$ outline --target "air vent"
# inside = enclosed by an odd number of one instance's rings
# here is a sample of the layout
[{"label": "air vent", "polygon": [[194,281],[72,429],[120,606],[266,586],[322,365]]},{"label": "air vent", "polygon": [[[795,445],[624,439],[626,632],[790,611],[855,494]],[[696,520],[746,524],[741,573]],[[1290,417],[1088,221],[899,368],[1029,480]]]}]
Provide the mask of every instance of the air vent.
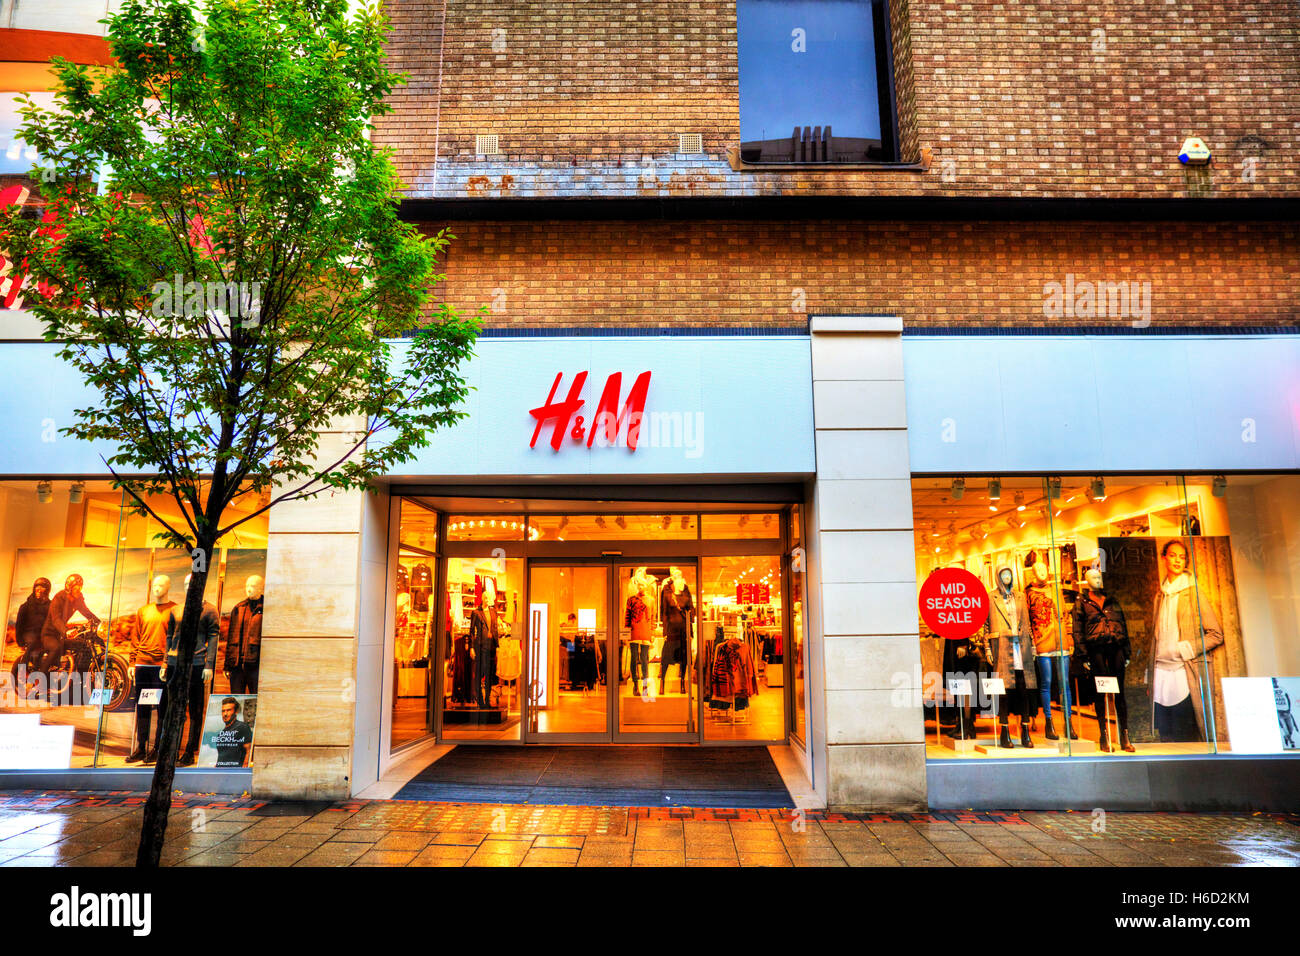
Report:
[{"label": "air vent", "polygon": [[696,133],[679,133],[679,147],[678,152],[684,154],[698,154],[703,153],[702,134]]},{"label": "air vent", "polygon": [[499,146],[499,136],[496,134],[476,135],[476,153],[479,155],[499,155],[500,151]]}]

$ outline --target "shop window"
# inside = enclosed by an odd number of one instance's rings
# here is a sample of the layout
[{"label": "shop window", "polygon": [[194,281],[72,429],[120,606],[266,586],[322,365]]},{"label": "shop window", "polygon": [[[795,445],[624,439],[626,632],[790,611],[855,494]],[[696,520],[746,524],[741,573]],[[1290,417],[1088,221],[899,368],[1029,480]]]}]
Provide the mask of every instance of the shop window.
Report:
[{"label": "shop window", "polygon": [[771,513],[716,514],[702,514],[702,539],[778,539],[780,535],[780,526],[779,515]]},{"label": "shop window", "polygon": [[[518,515],[451,515],[448,520],[446,534],[447,540],[452,542],[465,541],[523,541],[527,532],[526,518]],[[534,539],[538,536],[534,533],[529,538]]]},{"label": "shop window", "polygon": [[699,518],[693,514],[608,514],[604,515],[533,515],[528,518],[530,540],[549,541],[690,539],[696,539],[699,532]]},{"label": "shop window", "polygon": [[[10,581],[0,681],[0,736],[10,769],[120,767],[147,765],[154,749],[166,693],[185,691],[190,702],[180,755],[182,766],[233,767],[252,765],[266,568],[266,516],[253,517],[221,542],[208,575],[198,657],[189,679],[163,678],[169,621],[179,618],[192,558],[189,552],[163,548],[156,520],[130,511],[125,496],[107,481],[41,482],[0,482],[0,574]],[[256,511],[265,499],[251,495],[235,502],[232,517]],[[149,501],[163,516],[180,518],[171,500],[158,495]]]},{"label": "shop window", "polygon": [[[961,567],[978,577],[992,600],[989,621],[967,640],[938,638],[921,621],[924,688],[931,757],[975,753],[996,756],[1013,748],[1045,754],[1176,755],[1230,751],[1234,680],[1259,675],[1267,692],[1297,664],[1293,640],[1279,639],[1294,592],[1295,478],[1136,477],[1098,475],[1083,477],[930,478],[913,480],[918,583],[942,568]],[[970,695],[954,695],[952,679],[966,680]],[[1004,694],[986,689],[989,677],[1001,680]]]},{"label": "shop window", "polygon": [[887,8],[884,0],[737,0],[741,160],[751,163],[850,163],[894,161],[896,156],[892,102],[892,68],[887,29]]},{"label": "shop window", "polygon": [[491,556],[447,558],[441,649],[442,736],[447,739],[520,740],[522,710],[524,611],[521,604],[524,595],[523,560]]},{"label": "shop window", "polygon": [[[23,121],[16,97],[21,94],[3,93],[0,97],[0,148],[0,174],[27,176],[40,161],[35,147],[30,146],[18,139],[17,132]],[[33,101],[42,108],[50,109],[54,102],[54,93],[46,91],[28,93]]]},{"label": "shop window", "polygon": [[785,738],[784,689],[784,652],[780,560],[779,556],[739,556],[701,559],[700,617],[700,654],[703,659],[704,737],[710,740],[746,739],[773,740]]}]

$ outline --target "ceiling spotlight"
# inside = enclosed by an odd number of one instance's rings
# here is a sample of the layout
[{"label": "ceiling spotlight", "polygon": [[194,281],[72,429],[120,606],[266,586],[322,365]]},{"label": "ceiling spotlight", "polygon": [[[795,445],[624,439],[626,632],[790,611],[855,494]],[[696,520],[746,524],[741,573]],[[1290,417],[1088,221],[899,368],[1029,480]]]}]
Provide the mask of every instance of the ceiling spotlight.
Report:
[{"label": "ceiling spotlight", "polygon": [[568,525],[571,521],[567,515],[561,517],[558,526],[557,533],[562,532]]},{"label": "ceiling spotlight", "polygon": [[1214,497],[1224,497],[1226,492],[1227,482],[1226,476],[1222,475],[1218,475],[1213,478],[1212,485],[1212,493]]},{"label": "ceiling spotlight", "polygon": [[596,516],[595,523],[598,528],[605,529],[606,525],[605,518],[602,516]]},{"label": "ceiling spotlight", "polygon": [[1025,509],[1023,493],[1017,492],[1014,497],[1015,506],[1017,511],[1024,511]]},{"label": "ceiling spotlight", "polygon": [[763,516],[763,526],[766,528],[770,527],[773,517],[770,513]]},{"label": "ceiling spotlight", "polygon": [[965,486],[964,478],[954,478],[951,487],[951,498],[955,501],[961,500],[964,494]]},{"label": "ceiling spotlight", "polygon": [[989,479],[988,488],[988,499],[991,501],[999,501],[1001,496],[1001,482],[999,478]]},{"label": "ceiling spotlight", "polygon": [[665,515],[662,520],[662,530],[667,531],[671,523],[671,516]]},{"label": "ceiling spotlight", "polygon": [[1095,477],[1090,484],[1090,496],[1093,501],[1104,501],[1106,497],[1105,483],[1103,477]]},{"label": "ceiling spotlight", "polygon": [[743,528],[748,523],[749,519],[749,515],[744,514],[739,517],[738,526]]},{"label": "ceiling spotlight", "polygon": [[621,529],[626,530],[627,524],[626,519],[621,515],[615,518],[615,524]]},{"label": "ceiling spotlight", "polygon": [[1020,519],[1017,515],[1010,515],[1007,520],[1007,524],[1014,529],[1019,529],[1024,527],[1024,521]]},{"label": "ceiling spotlight", "polygon": [[1060,477],[1049,477],[1048,482],[1048,494],[1049,500],[1055,500],[1060,498],[1062,490],[1062,481]]},{"label": "ceiling spotlight", "polygon": [[681,528],[684,530],[690,528],[690,515],[682,515],[681,520]]},{"label": "ceiling spotlight", "polygon": [[50,503],[53,497],[52,488],[52,483],[49,481],[42,481],[37,483],[36,490],[39,503]]},{"label": "ceiling spotlight", "polygon": [[77,482],[72,484],[69,493],[69,502],[72,504],[79,504],[82,502],[85,489],[85,482]]}]

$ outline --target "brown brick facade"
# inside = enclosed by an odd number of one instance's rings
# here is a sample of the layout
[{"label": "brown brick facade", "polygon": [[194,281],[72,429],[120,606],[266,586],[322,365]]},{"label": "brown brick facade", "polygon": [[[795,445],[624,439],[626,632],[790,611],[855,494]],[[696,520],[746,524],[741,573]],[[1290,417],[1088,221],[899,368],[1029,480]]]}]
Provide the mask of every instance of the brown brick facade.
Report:
[{"label": "brown brick facade", "polygon": [[1300,326],[1300,293],[1293,272],[1300,255],[1300,229],[1293,224],[749,222],[542,222],[455,222],[441,294],[462,309],[489,305],[488,327],[804,326],[808,314],[897,313],[909,329],[931,326],[1131,326],[1139,315],[1044,316],[1047,283],[1124,282],[1149,283],[1151,330],[1172,326]]},{"label": "brown brick facade", "polygon": [[[900,129],[906,160],[928,146],[935,156],[930,171],[733,171],[723,152],[739,142],[735,0],[566,0],[547,4],[492,0],[388,0],[395,27],[390,46],[393,63],[412,77],[392,98],[396,113],[380,120],[375,141],[394,147],[400,173],[415,196],[597,196],[839,194],[1065,197],[1259,197],[1299,195],[1300,9],[1290,0],[1181,0],[1174,4],[1139,0],[966,0],[892,0]],[[1216,156],[1209,170],[1187,170],[1177,162],[1178,147],[1189,134],[1204,137]],[[475,133],[499,134],[503,156],[491,160],[473,155]],[[687,157],[675,153],[677,132],[702,132],[705,155]]]}]

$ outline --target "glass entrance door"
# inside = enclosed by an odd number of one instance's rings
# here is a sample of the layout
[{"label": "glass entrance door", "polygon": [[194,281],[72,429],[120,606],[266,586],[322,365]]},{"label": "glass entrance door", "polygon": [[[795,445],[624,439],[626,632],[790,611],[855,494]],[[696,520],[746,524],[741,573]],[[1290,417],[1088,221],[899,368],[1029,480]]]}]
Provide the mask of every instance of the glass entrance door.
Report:
[{"label": "glass entrance door", "polygon": [[615,578],[617,651],[616,740],[698,741],[697,615],[696,604],[697,583],[695,562],[617,564]]},{"label": "glass entrance door", "polygon": [[610,625],[609,612],[610,567],[606,564],[553,565],[533,563],[529,569],[527,675],[525,687],[528,709],[527,726],[529,739],[557,742],[603,742],[609,740]]}]

